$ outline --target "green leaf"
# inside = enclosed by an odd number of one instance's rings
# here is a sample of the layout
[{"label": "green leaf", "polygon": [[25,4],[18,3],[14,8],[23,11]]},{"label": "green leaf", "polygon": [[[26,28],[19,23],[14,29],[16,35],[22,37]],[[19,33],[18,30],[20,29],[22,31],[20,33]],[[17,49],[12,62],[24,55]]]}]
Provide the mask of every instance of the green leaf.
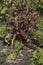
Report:
[{"label": "green leaf", "polygon": [[22,42],[17,40],[15,42],[15,49],[18,54],[19,52],[23,46]]},{"label": "green leaf", "polygon": [[20,56],[23,57],[22,50],[20,50],[19,53]]},{"label": "green leaf", "polygon": [[32,60],[33,61],[38,63],[39,65],[41,63],[43,65],[43,49],[38,47],[33,53]]},{"label": "green leaf", "polygon": [[4,34],[3,33],[6,29],[6,25],[2,25],[0,28],[0,37],[3,37]]},{"label": "green leaf", "polygon": [[37,52],[38,51],[34,51],[33,54],[33,56],[36,60],[37,58],[37,54],[36,56]]},{"label": "green leaf", "polygon": [[1,14],[5,14],[6,10],[7,10],[7,8],[3,8],[1,12]]}]

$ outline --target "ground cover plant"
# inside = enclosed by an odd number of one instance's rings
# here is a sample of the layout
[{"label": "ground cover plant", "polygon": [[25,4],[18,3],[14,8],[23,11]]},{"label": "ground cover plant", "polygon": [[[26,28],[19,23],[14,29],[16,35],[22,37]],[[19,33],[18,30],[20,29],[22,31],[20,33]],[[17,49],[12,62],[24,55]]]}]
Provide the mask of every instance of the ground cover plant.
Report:
[{"label": "ground cover plant", "polygon": [[[15,59],[17,54],[22,55],[20,56],[24,56],[22,54],[23,47],[25,46],[32,49],[36,49],[36,51],[38,47],[41,48],[43,48],[43,1],[42,0],[38,1],[40,0],[36,1],[36,0],[35,1],[31,0],[33,1],[29,0],[20,0],[22,1],[18,0],[19,1],[15,0],[4,0],[4,1],[1,8],[0,9],[0,40],[3,41],[4,46],[5,45],[7,45],[15,50],[11,55],[9,55],[8,59],[7,57],[8,60],[10,56],[10,60],[11,59]],[[40,65],[39,61],[38,59],[38,62]],[[42,61],[41,63],[43,64]]]}]

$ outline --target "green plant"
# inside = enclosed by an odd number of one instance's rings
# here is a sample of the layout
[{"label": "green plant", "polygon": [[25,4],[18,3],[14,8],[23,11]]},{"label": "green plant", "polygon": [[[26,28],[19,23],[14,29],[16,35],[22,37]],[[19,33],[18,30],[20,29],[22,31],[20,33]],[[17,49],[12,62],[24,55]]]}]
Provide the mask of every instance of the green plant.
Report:
[{"label": "green plant", "polygon": [[2,25],[0,28],[0,37],[3,37],[5,35],[3,33],[6,29],[6,25]]},{"label": "green plant", "polygon": [[43,49],[41,48],[36,48],[38,49],[34,51],[33,54],[32,59],[31,59],[33,63],[34,65],[34,63],[38,63],[40,65],[40,64],[43,65]]},{"label": "green plant", "polygon": [[40,14],[41,15],[43,16],[43,0],[31,0],[31,5],[32,9],[38,11]]},{"label": "green plant", "polygon": [[43,45],[43,17],[41,17],[38,24],[39,28],[39,30],[37,30],[35,34],[37,39],[38,40],[39,40],[40,45],[38,46]]},{"label": "green plant", "polygon": [[3,3],[4,0],[0,0],[0,3]]}]

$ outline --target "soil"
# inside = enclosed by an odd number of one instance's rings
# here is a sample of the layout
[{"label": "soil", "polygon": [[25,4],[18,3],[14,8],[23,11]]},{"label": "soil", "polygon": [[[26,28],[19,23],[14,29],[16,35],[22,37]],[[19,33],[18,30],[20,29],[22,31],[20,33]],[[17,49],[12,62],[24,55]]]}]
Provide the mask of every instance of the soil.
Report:
[{"label": "soil", "polygon": [[[0,65],[30,65],[31,64],[30,57],[32,56],[33,50],[26,47],[24,47],[23,52],[23,57],[17,56],[17,59],[13,61],[7,62],[5,62],[1,64]],[[0,45],[0,54],[2,52],[7,54],[8,51],[12,51],[12,49],[2,45]]]}]

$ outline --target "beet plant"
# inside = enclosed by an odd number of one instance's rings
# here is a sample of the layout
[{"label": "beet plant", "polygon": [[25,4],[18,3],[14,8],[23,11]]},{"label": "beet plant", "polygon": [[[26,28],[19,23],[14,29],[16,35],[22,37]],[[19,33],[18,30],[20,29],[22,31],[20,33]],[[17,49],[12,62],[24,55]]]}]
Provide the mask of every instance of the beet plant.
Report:
[{"label": "beet plant", "polygon": [[[38,12],[36,12],[36,10],[34,10],[31,8],[30,4],[26,2],[22,1],[18,3],[18,2],[16,3],[16,0],[6,0],[4,1],[3,8],[1,10],[0,16],[2,17],[0,18],[0,23],[2,21],[2,23],[1,26],[3,25],[5,25],[5,29],[4,29],[1,27],[3,30],[0,31],[3,32],[0,36],[3,37],[1,39],[2,40],[4,45],[7,45],[10,46],[11,48],[15,49],[16,53],[21,55],[21,56],[22,50],[24,46],[28,47],[28,48],[36,49],[36,46],[35,45],[40,46],[40,42],[39,43],[40,39],[37,39],[38,34],[37,33],[39,31],[39,20],[40,20],[40,15],[38,14]],[[1,36],[3,34],[3,36]],[[3,31],[3,30],[5,30]],[[36,44],[34,45],[34,44]],[[39,38],[39,37],[38,38]],[[3,40],[2,39],[3,39]]]},{"label": "beet plant", "polygon": [[[1,16],[4,16],[2,17],[3,19],[3,23],[4,21],[7,28],[3,33],[5,34],[4,37],[5,42],[9,45],[14,46],[12,47],[16,46],[14,45],[16,40],[21,41],[25,46],[29,47],[29,44],[31,44],[34,39],[35,41],[35,30],[36,32],[39,28],[38,27],[38,22],[40,18],[39,14],[35,11],[30,9],[29,8],[29,4],[25,2],[22,2],[18,4],[14,4],[16,3],[16,1],[8,0],[10,1],[6,0],[8,1],[4,1],[4,3],[3,7],[1,11]],[[6,31],[6,35],[5,33]],[[30,6],[30,8],[31,8],[31,7]],[[9,30],[8,31],[8,29],[9,29]],[[30,46],[31,46],[32,45],[30,45]],[[34,46],[33,45],[33,47],[34,47]]]}]

